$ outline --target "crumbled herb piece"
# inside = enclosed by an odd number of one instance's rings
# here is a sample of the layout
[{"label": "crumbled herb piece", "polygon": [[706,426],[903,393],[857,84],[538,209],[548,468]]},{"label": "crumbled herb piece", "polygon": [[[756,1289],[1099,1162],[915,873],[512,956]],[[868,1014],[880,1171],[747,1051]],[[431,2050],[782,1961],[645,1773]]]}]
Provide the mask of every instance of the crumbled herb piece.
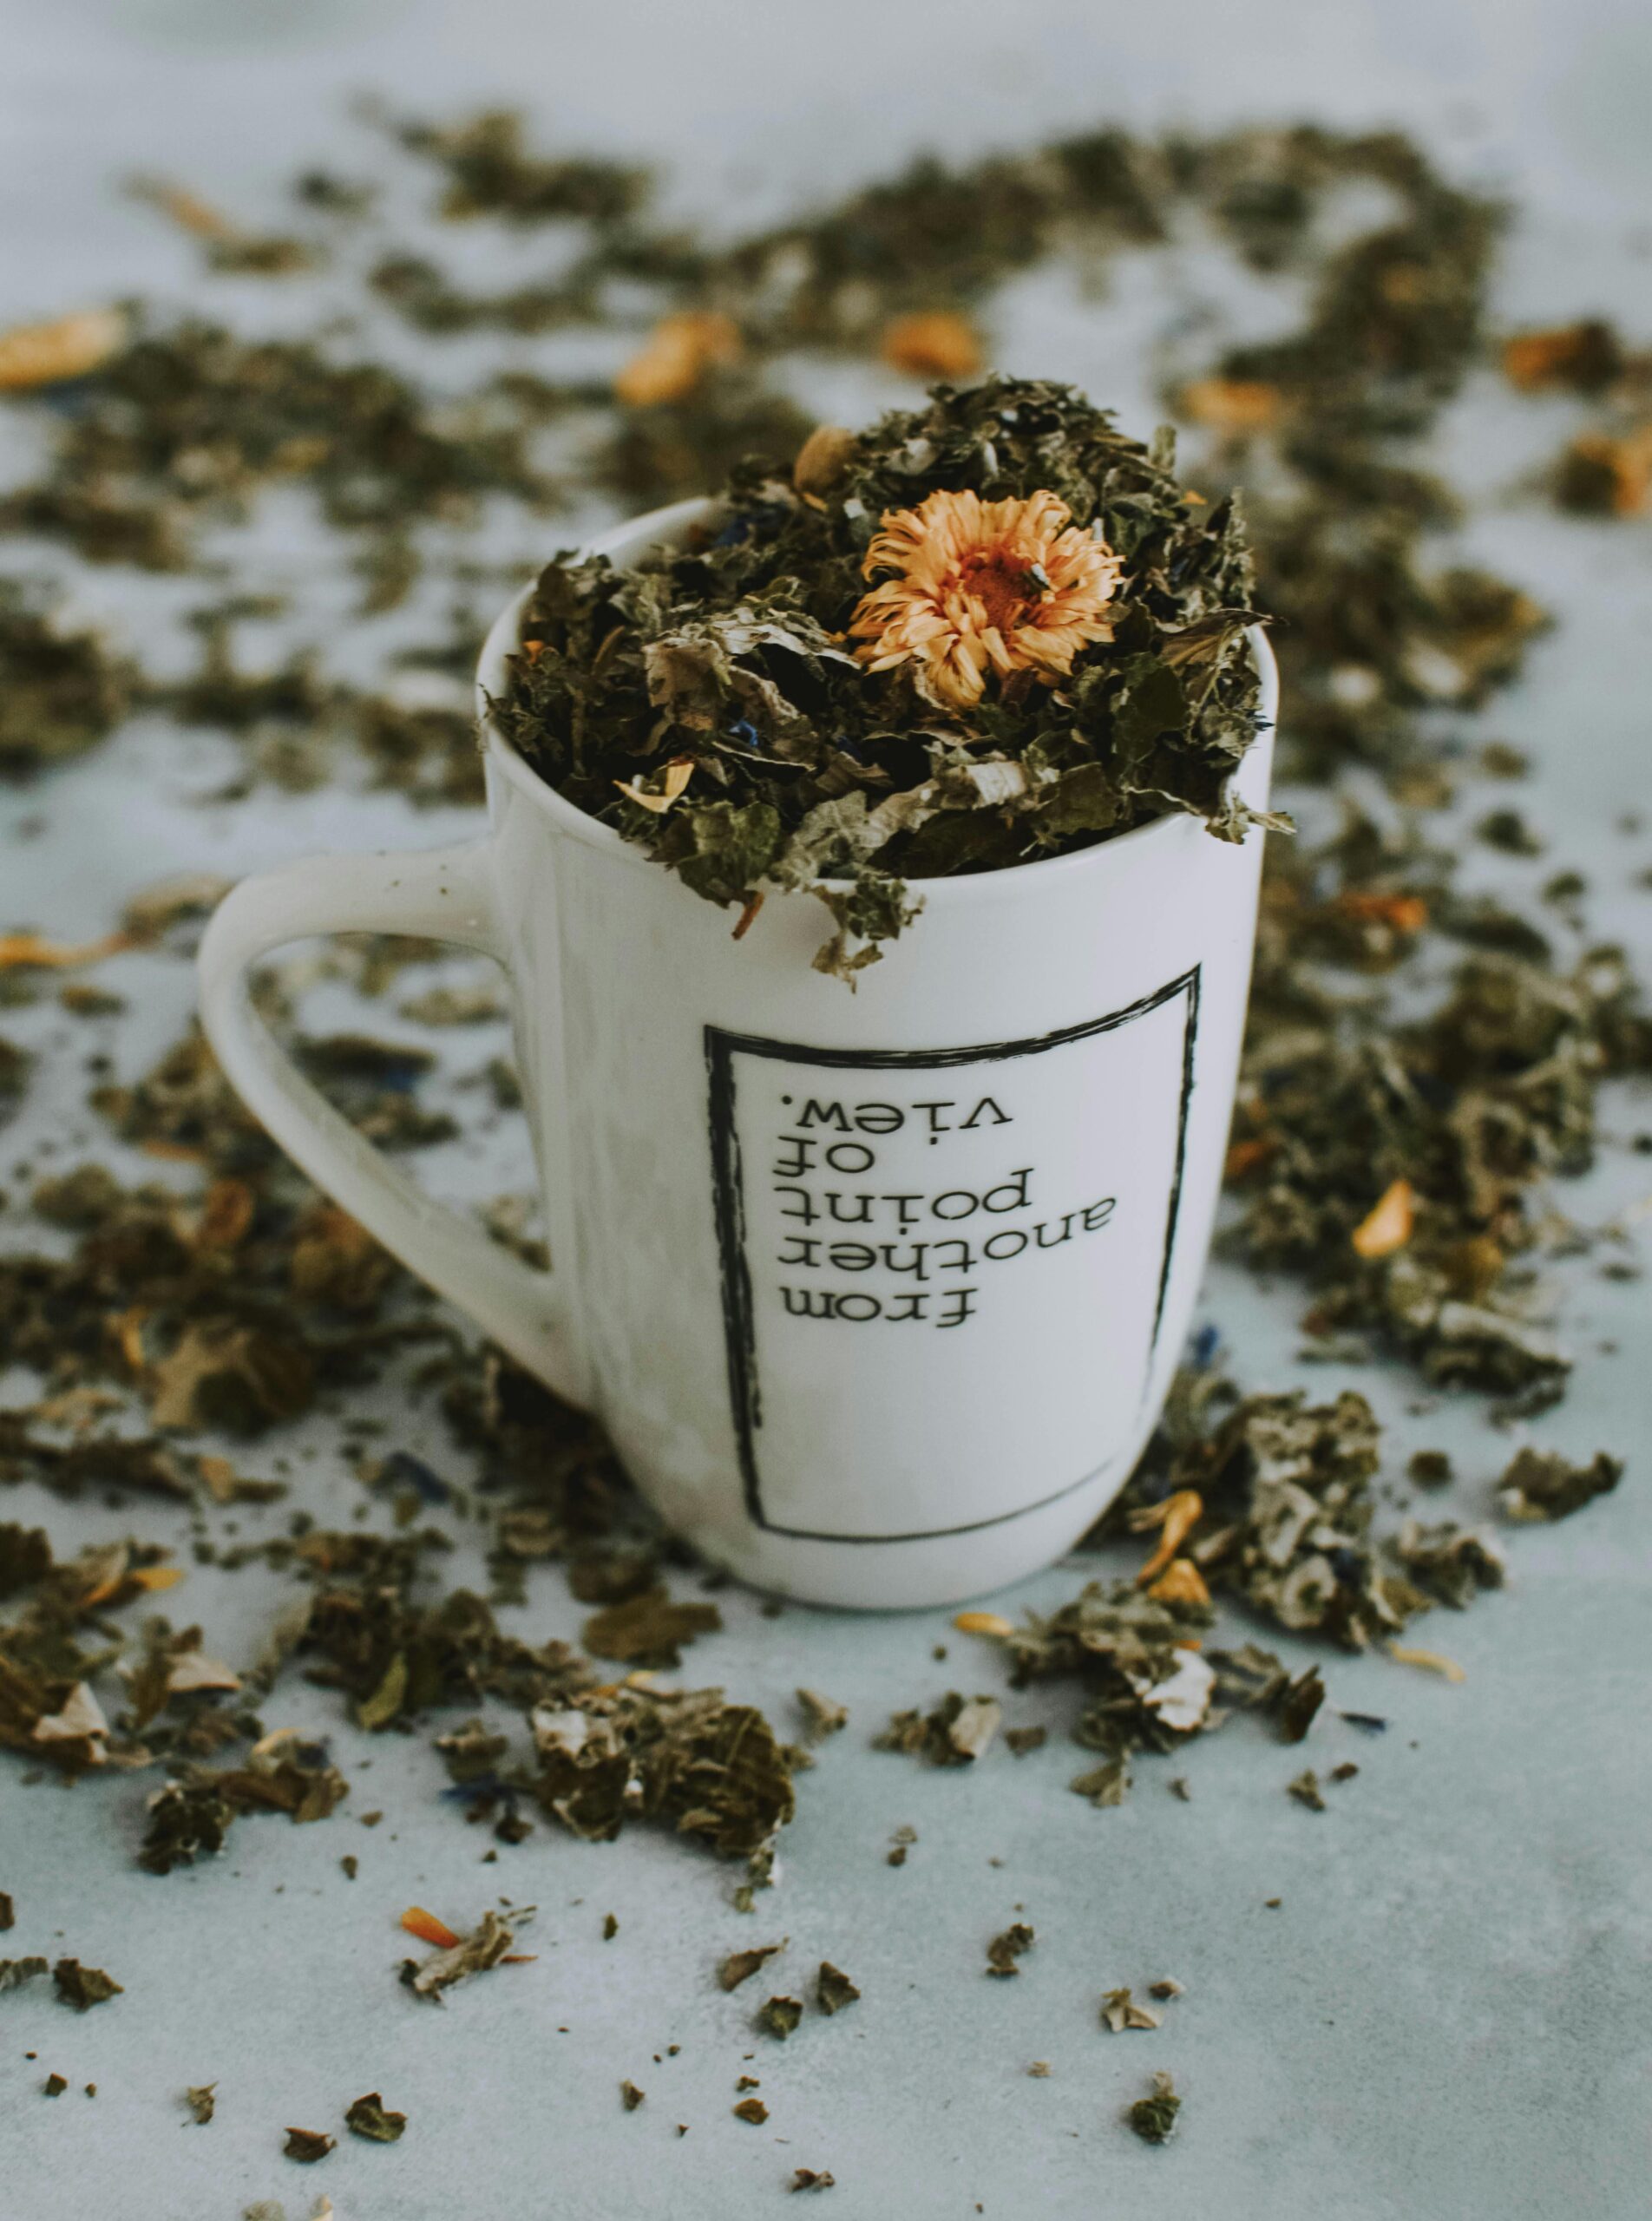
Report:
[{"label": "crumbled herb piece", "polygon": [[1598,1496],[1615,1490],[1624,1471],[1622,1461],[1601,1451],[1587,1464],[1572,1464],[1561,1452],[1542,1451],[1527,1445],[1518,1452],[1502,1476],[1498,1486],[1498,1499],[1507,1517],[1518,1520],[1555,1520],[1569,1516]]},{"label": "crumbled herb piece", "polygon": [[1157,2144],[1164,2143],[1173,2133],[1183,2101],[1175,2091],[1171,2076],[1163,2069],[1154,2073],[1152,2094],[1132,2102],[1125,2116],[1135,2134],[1148,2141]]},{"label": "crumbled herb piece", "polygon": [[749,2097],[736,2103],[731,2109],[734,2117],[751,2125],[762,2125],[769,2119],[769,2109],[760,2099]]},{"label": "crumbled herb piece", "polygon": [[347,2109],[344,2115],[346,2124],[354,2133],[368,2140],[382,2143],[395,2142],[400,2139],[406,2128],[406,2117],[403,2113],[385,2109],[379,2093],[372,2092],[357,2098]]},{"label": "crumbled herb piece", "polygon": [[67,2079],[59,2073],[49,2073],[43,2085],[43,2093],[53,2098],[61,2094],[69,2087]]},{"label": "crumbled herb piece", "polygon": [[1448,1520],[1431,1526],[1414,1521],[1406,1521],[1393,1547],[1408,1577],[1429,1594],[1454,1608],[1463,1609],[1478,1591],[1502,1587],[1507,1570],[1498,1548],[1487,1539]]},{"label": "crumbled herb piece", "polygon": [[828,2015],[834,2015],[859,1998],[862,1993],[857,1986],[844,1974],[829,1962],[822,1961],[818,1970],[816,1995],[818,2008]]},{"label": "crumbled herb piece", "polygon": [[628,2080],[622,2080],[620,2086],[624,2110],[628,2113],[634,2111],[645,2101],[646,2093]]},{"label": "crumbled herb piece", "polygon": [[1132,2029],[1156,2029],[1162,2025],[1160,2015],[1135,2003],[1130,1988],[1111,1990],[1104,1995],[1101,2008],[1101,2021],[1113,2034]]},{"label": "crumbled herb piece", "polygon": [[325,2133],[288,2126],[284,2149],[285,2156],[304,2164],[314,2164],[327,2156],[336,2147],[336,2139]]},{"label": "crumbled herb piece", "polygon": [[1452,1461],[1446,1452],[1436,1450],[1422,1450],[1414,1453],[1407,1463],[1406,1474],[1417,1485],[1430,1489],[1442,1488],[1449,1484],[1453,1477]]},{"label": "crumbled herb piece", "polygon": [[123,1987],[102,1969],[85,1967],[76,1959],[66,1957],[59,1959],[52,1967],[52,1976],[58,2001],[83,2012],[122,1993]]},{"label": "crumbled herb piece", "polygon": [[1327,1809],[1316,1772],[1310,1767],[1288,1784],[1288,1793],[1312,1811],[1321,1812]]},{"label": "crumbled herb piece", "polygon": [[1004,1978],[1018,1975],[1020,1970],[1017,1962],[1035,1943],[1035,1932],[1030,1925],[1018,1921],[992,1939],[987,1947],[986,1972],[990,1975]]},{"label": "crumbled herb piece", "polygon": [[979,1695],[967,1699],[950,1692],[934,1712],[925,1716],[914,1711],[893,1715],[888,1726],[874,1739],[874,1747],[921,1755],[934,1765],[958,1766],[971,1764],[988,1749],[1001,1720],[1001,1707],[995,1698]]},{"label": "crumbled herb piece", "polygon": [[15,1904],[12,1897],[7,1892],[0,1890],[0,1932],[10,1929],[15,1924]]},{"label": "crumbled herb piece", "polygon": [[657,1587],[601,1610],[586,1622],[582,1636],[586,1648],[595,1655],[639,1666],[666,1667],[679,1665],[681,1648],[704,1634],[718,1630],[722,1625],[721,1613],[716,1604],[673,1602],[663,1587]]},{"label": "crumbled herb piece", "polygon": [[534,1907],[512,1908],[508,1924],[490,1909],[484,1911],[475,1929],[437,1950],[422,1963],[410,1960],[403,1962],[400,1979],[415,1995],[441,2003],[443,1990],[496,1966],[510,1951],[518,1929],[532,1917]]},{"label": "crumbled herb piece", "polygon": [[49,1961],[42,1956],[31,1956],[22,1958],[0,1960],[0,1995],[46,1975],[49,1970]]},{"label": "crumbled herb piece", "polygon": [[756,2018],[757,2025],[767,2033],[783,2041],[793,2033],[801,2021],[803,2012],[801,2002],[783,1995],[777,1995],[768,1999],[758,2009]]},{"label": "crumbled herb piece", "polygon": [[735,1989],[753,1975],[770,1958],[784,1949],[789,1939],[783,1938],[780,1943],[767,1946],[746,1948],[731,1954],[723,1961],[718,1972],[718,1985],[726,1992]]},{"label": "crumbled herb piece", "polygon": [[207,2125],[214,2117],[216,2082],[208,2085],[190,2087],[184,2092],[184,2100],[195,2125]]},{"label": "crumbled herb piece", "polygon": [[816,2171],[803,2166],[794,2170],[793,2178],[788,2187],[790,2192],[807,2191],[820,2191],[835,2186],[835,2178],[829,2171]]},{"label": "crumbled herb piece", "polygon": [[1172,1977],[1164,1977],[1150,1984],[1150,1994],[1157,1998],[1167,2000],[1185,1995],[1184,1986]]},{"label": "crumbled herb piece", "polygon": [[798,1703],[804,1713],[808,1739],[814,1742],[840,1732],[848,1722],[849,1713],[846,1707],[814,1691],[799,1687],[796,1693]]}]

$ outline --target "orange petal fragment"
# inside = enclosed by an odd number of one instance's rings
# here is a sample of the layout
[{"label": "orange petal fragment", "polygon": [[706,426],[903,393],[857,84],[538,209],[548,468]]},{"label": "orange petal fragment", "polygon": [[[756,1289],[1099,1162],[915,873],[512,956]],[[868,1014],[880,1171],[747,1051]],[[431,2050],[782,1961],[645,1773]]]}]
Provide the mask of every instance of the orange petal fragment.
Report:
[{"label": "orange petal fragment", "polygon": [[621,368],[613,383],[618,399],[634,408],[681,400],[696,387],[708,369],[738,360],[743,344],[738,328],[729,316],[718,311],[690,311],[668,315],[657,324],[642,349]]},{"label": "orange petal fragment", "polygon": [[1454,1661],[1441,1654],[1392,1642],[1387,1645],[1388,1654],[1398,1662],[1432,1672],[1452,1683],[1463,1683],[1466,1679],[1465,1669]]},{"label": "orange petal fragment", "polygon": [[0,935],[0,970],[28,967],[72,969],[91,965],[134,946],[130,935],[114,933],[96,941],[82,944],[53,943],[36,933],[25,931]]},{"label": "orange petal fragment", "polygon": [[970,375],[981,368],[982,345],[973,326],[958,313],[942,311],[908,314],[892,320],[882,335],[879,350],[886,362],[897,370],[919,377],[949,378]]},{"label": "orange petal fragment", "polygon": [[418,1906],[410,1906],[402,1915],[400,1923],[403,1929],[436,1948],[449,1949],[459,1943],[462,1938],[429,1910]]},{"label": "orange petal fragment", "polygon": [[1204,1510],[1202,1496],[1195,1490],[1177,1490],[1159,1506],[1150,1508],[1158,1513],[1161,1536],[1158,1546],[1137,1576],[1137,1586],[1145,1586],[1163,1574],[1176,1556],[1182,1542],[1201,1517]]},{"label": "orange petal fragment", "polygon": [[1188,1557],[1175,1557],[1149,1590],[1149,1595],[1156,1602],[1170,1604],[1205,1605],[1210,1602],[1209,1589],[1196,1564]]},{"label": "orange petal fragment", "polygon": [[966,1610],[955,1615],[953,1623],[958,1631],[998,1639],[1006,1639],[1013,1634],[1013,1623],[1004,1615],[994,1612],[978,1610]]},{"label": "orange petal fragment", "polygon": [[1350,1237],[1352,1245],[1358,1255],[1369,1260],[1385,1257],[1405,1247],[1412,1236],[1414,1222],[1414,1191],[1404,1177],[1393,1181]]},{"label": "orange petal fragment", "polygon": [[123,345],[128,321],[119,310],[102,309],[77,312],[49,322],[14,328],[0,335],[0,390],[23,391],[86,375]]}]

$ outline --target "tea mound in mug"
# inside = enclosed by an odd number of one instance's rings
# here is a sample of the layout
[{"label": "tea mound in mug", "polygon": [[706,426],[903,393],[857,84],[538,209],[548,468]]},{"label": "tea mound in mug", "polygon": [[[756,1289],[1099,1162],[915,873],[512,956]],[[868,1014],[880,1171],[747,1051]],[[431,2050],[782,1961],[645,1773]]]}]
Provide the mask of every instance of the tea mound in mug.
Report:
[{"label": "tea mound in mug", "polygon": [[1217,838],[1239,840],[1254,815],[1233,791],[1233,775],[1258,728],[1259,678],[1244,635],[1255,620],[1250,557],[1235,501],[1209,504],[1177,482],[1169,429],[1145,445],[1119,432],[1111,414],[1059,383],[994,377],[964,390],[939,384],[921,409],[890,413],[864,432],[823,425],[786,468],[753,457],[735,470],[709,522],[626,571],[600,555],[560,555],[542,572],[526,611],[495,721],[522,757],[565,797],[643,847],[701,897],[739,908],[738,934],[752,926],[767,889],[814,892],[835,922],[816,967],[853,979],[921,910],[912,881],[1017,866],[1104,841],[1177,809],[1200,816]]}]

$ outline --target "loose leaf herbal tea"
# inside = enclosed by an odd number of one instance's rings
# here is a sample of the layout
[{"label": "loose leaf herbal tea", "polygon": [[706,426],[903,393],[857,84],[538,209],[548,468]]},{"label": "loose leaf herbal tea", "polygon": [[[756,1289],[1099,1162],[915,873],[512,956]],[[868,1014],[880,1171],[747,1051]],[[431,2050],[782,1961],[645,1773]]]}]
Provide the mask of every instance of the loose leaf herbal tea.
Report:
[{"label": "loose leaf herbal tea", "polygon": [[1259,678],[1244,634],[1255,618],[1250,562],[1234,497],[1207,506],[1177,484],[1169,431],[1144,447],[1068,387],[994,377],[965,390],[938,384],[921,409],[891,413],[861,435],[823,427],[786,468],[752,460],[734,470],[711,521],[627,573],[600,555],[558,558],[541,574],[495,715],[516,749],[560,792],[675,871],[692,892],[751,916],[764,886],[820,894],[836,922],[816,966],[851,979],[921,908],[908,882],[1014,865],[1088,846],[1178,809],[1199,816],[1219,838],[1239,839],[1251,814],[1232,790],[1232,776],[1258,728]]}]

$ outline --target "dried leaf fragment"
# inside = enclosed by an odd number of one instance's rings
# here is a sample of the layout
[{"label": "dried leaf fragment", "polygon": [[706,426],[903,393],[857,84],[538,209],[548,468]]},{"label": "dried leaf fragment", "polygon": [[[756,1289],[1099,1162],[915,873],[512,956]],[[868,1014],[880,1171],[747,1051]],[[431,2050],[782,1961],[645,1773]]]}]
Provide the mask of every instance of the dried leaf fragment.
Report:
[{"label": "dried leaf fragment", "polygon": [[384,2108],[380,2093],[375,2091],[359,2097],[351,2104],[344,2115],[346,2124],[352,2133],[368,2140],[382,2143],[395,2142],[400,2139],[406,2127],[406,2114]]},{"label": "dried leaf fragment", "polygon": [[1602,1451],[1587,1464],[1574,1464],[1559,1452],[1543,1451],[1528,1445],[1518,1451],[1500,1477],[1498,1499],[1506,1516],[1516,1520],[1555,1520],[1566,1517],[1597,1497],[1616,1489],[1624,1470],[1623,1462]]},{"label": "dried leaf fragment", "polygon": [[1135,2101],[1127,2110],[1126,2119],[1137,2136],[1157,2145],[1165,2142],[1174,2131],[1182,2100],[1176,2093],[1170,2074],[1160,2069],[1154,2074],[1151,2095]]},{"label": "dried leaf fragment", "polygon": [[208,2085],[188,2087],[184,2093],[184,2100],[196,2125],[206,2125],[213,2119],[215,2109],[215,2093],[217,2086],[216,2082]]},{"label": "dried leaf fragment", "polygon": [[1288,1793],[1308,1809],[1321,1813],[1327,1809],[1317,1774],[1311,1767],[1288,1783]]},{"label": "dried leaf fragment", "polygon": [[646,2093],[628,2080],[623,2080],[620,2086],[624,2110],[627,2113],[634,2112],[645,2100]]},{"label": "dried leaf fragment", "polygon": [[992,1939],[987,1946],[986,1972],[990,1975],[1000,1978],[1014,1977],[1021,1971],[1016,1962],[1036,1942],[1034,1929],[1024,1923],[1017,1922]]},{"label": "dried leaf fragment", "polygon": [[1101,2018],[1104,2025],[1115,2034],[1134,2029],[1155,2030],[1162,2025],[1161,2015],[1137,2004],[1128,1987],[1105,1993],[1101,2006]]},{"label": "dried leaf fragment", "polygon": [[794,2032],[803,2018],[803,2007],[799,2001],[788,1995],[777,1995],[769,1998],[758,2010],[756,2018],[757,2025],[769,2034],[783,2041]]},{"label": "dried leaf fragment", "polygon": [[769,2119],[769,2111],[765,2104],[757,2097],[749,2097],[736,2103],[731,2109],[734,2117],[751,2125],[761,2125]]},{"label": "dried leaf fragment", "polygon": [[818,2171],[799,2166],[795,2172],[788,2190],[794,2192],[801,2191],[823,2191],[835,2185],[835,2178],[829,2171]]},{"label": "dried leaf fragment", "polygon": [[819,1967],[816,1986],[816,2001],[819,2009],[830,2015],[860,1998],[862,1994],[858,1987],[844,1974],[829,1962],[822,1961]]},{"label": "dried leaf fragment", "polygon": [[784,1949],[789,1939],[784,1938],[774,1945],[750,1948],[731,1953],[723,1961],[718,1972],[719,1987],[726,1992],[731,1992],[757,1971],[770,1958]]},{"label": "dried leaf fragment", "polygon": [[336,2148],[336,2139],[325,2133],[288,2126],[284,2148],[285,2155],[302,2164],[315,2164]]},{"label": "dried leaf fragment", "polygon": [[800,1687],[796,1692],[797,1701],[805,1714],[807,1737],[812,1742],[838,1733],[846,1726],[849,1717],[848,1707],[814,1690]]},{"label": "dried leaf fragment", "polygon": [[[488,1908],[474,1930],[457,1938],[421,1965],[410,1960],[403,1963],[402,1980],[416,1995],[440,2002],[442,1992],[459,1982],[496,1966],[508,1955],[516,1930]],[[514,1907],[509,1918],[519,1927],[533,1915],[534,1907]]]},{"label": "dried leaf fragment", "polygon": [[101,1969],[85,1967],[76,1958],[64,1957],[56,1962],[51,1972],[58,2001],[83,2012],[122,1993],[122,1986]]}]

